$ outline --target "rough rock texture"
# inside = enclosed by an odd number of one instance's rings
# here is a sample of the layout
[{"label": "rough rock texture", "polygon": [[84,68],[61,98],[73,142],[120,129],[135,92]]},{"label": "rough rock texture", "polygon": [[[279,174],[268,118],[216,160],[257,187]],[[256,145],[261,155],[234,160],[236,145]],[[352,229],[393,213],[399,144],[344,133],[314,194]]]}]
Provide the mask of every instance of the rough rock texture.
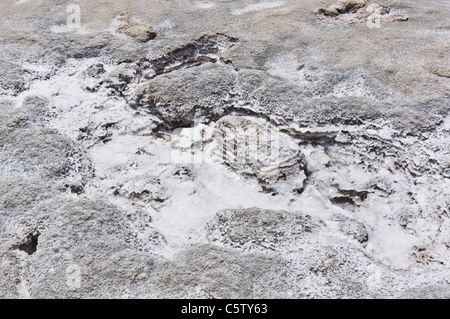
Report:
[{"label": "rough rock texture", "polygon": [[15,95],[28,89],[29,80],[32,76],[30,71],[25,69],[20,66],[10,62],[0,60],[0,87],[2,90],[2,92],[7,92],[11,94]]},{"label": "rough rock texture", "polygon": [[150,26],[144,25],[145,24],[133,23],[128,23],[130,24],[125,24],[120,26],[117,30],[118,33],[122,33],[135,39],[142,42],[147,42],[150,40],[154,39],[156,37],[156,33],[154,29]]},{"label": "rough rock texture", "polygon": [[222,211],[217,214],[214,220],[207,224],[208,234],[208,239],[213,242],[218,241],[222,242],[223,244],[244,249],[254,249],[260,247],[264,250],[268,249],[275,250],[285,249],[287,250],[300,248],[302,241],[309,239],[309,233],[315,232],[319,225],[319,221],[311,222],[311,216],[305,216],[298,212],[292,213],[281,211],[262,210],[255,208],[250,209],[226,211]]},{"label": "rough rock texture", "polygon": [[0,298],[450,298],[450,152],[449,3],[445,0],[417,1],[343,1],[327,0],[241,1],[185,0],[163,1],[78,1],[80,26],[67,23],[76,20],[65,1],[5,1],[1,2],[0,64]]},{"label": "rough rock texture", "polygon": [[319,18],[329,23],[338,25],[353,24],[364,22],[366,22],[369,27],[381,27],[381,22],[407,21],[410,18],[406,15],[400,14],[390,14],[391,8],[390,6],[376,4],[366,0],[341,0],[327,8],[319,8],[316,12]]}]

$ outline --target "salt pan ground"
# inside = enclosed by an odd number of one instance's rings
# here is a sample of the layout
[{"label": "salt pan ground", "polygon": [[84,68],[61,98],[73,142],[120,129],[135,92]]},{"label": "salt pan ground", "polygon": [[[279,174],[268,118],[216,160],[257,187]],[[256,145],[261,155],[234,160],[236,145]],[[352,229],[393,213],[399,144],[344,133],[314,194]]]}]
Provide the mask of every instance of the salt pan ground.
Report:
[{"label": "salt pan ground", "polygon": [[450,298],[450,3],[446,0],[417,1],[313,0],[298,1],[214,0],[80,1],[7,0],[0,3],[0,298]]}]

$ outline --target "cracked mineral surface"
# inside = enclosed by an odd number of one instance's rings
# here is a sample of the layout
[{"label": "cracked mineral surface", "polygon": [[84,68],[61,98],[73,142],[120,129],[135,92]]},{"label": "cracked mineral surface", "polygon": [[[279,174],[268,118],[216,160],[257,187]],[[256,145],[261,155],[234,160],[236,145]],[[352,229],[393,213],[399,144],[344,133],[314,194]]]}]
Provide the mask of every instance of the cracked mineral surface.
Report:
[{"label": "cracked mineral surface", "polygon": [[0,5],[0,298],[450,298],[450,1],[364,0],[294,0],[272,1],[183,0],[77,1],[76,6],[61,0],[4,1]]}]

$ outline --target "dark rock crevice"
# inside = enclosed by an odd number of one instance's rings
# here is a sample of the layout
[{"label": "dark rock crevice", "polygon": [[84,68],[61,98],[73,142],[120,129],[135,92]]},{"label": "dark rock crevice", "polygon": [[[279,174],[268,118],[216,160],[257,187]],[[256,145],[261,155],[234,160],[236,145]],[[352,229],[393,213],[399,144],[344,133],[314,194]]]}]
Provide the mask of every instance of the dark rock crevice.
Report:
[{"label": "dark rock crevice", "polygon": [[[163,55],[155,59],[149,60],[145,58],[138,61],[137,66],[138,71],[137,76],[146,80],[149,80],[159,75],[172,72],[179,69],[197,66],[207,63],[216,63],[221,59],[217,56],[221,50],[230,48],[236,44],[239,40],[238,39],[221,33],[218,33],[213,35],[205,35],[189,43],[174,49]],[[151,70],[155,73],[148,75],[144,74]]]},{"label": "dark rock crevice", "polygon": [[27,235],[27,236],[22,242],[22,243],[15,245],[11,248],[16,249],[26,252],[29,256],[30,255],[34,254],[37,250],[38,242],[38,237],[42,234],[37,230],[35,230]]}]

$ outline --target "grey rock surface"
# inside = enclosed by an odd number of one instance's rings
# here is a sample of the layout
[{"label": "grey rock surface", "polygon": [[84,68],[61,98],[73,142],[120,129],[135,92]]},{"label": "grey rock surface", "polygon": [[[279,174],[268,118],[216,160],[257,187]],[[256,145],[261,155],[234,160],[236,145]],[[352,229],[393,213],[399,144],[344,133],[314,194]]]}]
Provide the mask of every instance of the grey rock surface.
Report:
[{"label": "grey rock surface", "polygon": [[449,298],[450,284],[450,72],[448,54],[450,47],[449,2],[445,0],[418,1],[310,0],[259,1],[255,0],[94,1],[79,0],[75,8],[60,0],[40,1],[2,1],[0,10],[0,298]]}]

